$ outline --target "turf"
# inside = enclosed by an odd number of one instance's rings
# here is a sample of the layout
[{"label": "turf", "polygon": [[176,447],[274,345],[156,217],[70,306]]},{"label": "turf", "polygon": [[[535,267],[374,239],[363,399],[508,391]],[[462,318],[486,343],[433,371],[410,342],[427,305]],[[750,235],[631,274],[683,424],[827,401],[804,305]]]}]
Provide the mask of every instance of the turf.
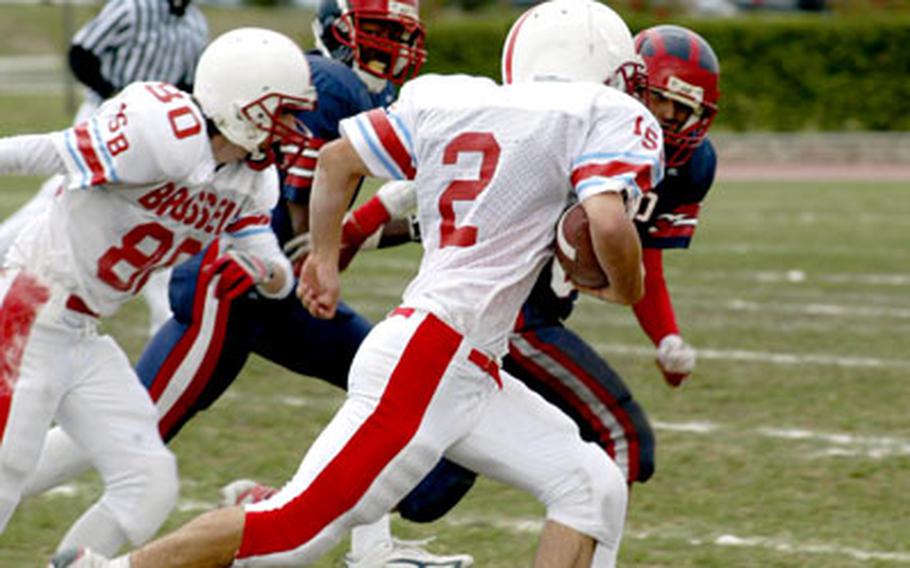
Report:
[{"label": "turf", "polygon": [[[652,481],[633,490],[620,565],[642,567],[755,567],[836,568],[910,565],[907,509],[910,490],[910,416],[907,412],[910,322],[910,202],[907,184],[719,182],[709,198],[691,251],[667,253],[666,272],[684,334],[702,353],[694,379],[676,391],[665,386],[654,366],[650,346],[628,310],[585,299],[569,324],[599,349],[622,374],[655,423],[658,440],[658,470]],[[254,358],[225,398],[190,424],[172,446],[179,458],[182,481],[181,504],[165,528],[173,528],[216,501],[219,486],[240,476],[278,484],[292,473],[303,450],[340,404],[341,392]],[[423,527],[395,521],[395,532],[406,538],[437,534],[435,550],[471,552],[481,567],[529,566],[543,510],[528,496],[483,479],[475,489],[445,520]],[[99,495],[100,484],[88,474],[62,491],[23,502],[0,541],[0,567],[42,566],[71,522]],[[419,257],[416,246],[359,256],[343,281],[347,301],[375,321],[394,306]],[[136,301],[104,325],[135,359],[144,344],[145,308]],[[28,198],[40,180],[0,177],[0,218]],[[338,566],[343,545],[318,565]],[[27,121],[2,122],[4,134]],[[4,99],[0,114],[16,118]]]}]

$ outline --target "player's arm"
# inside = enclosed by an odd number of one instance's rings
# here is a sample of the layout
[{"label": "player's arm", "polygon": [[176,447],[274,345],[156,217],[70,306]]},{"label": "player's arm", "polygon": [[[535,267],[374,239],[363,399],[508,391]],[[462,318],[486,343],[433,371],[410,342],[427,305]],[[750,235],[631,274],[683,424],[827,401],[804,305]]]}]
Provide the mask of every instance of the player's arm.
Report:
[{"label": "player's arm", "polygon": [[108,98],[116,92],[116,87],[104,77],[101,71],[101,60],[95,53],[77,44],[72,44],[68,53],[68,60],[70,68],[77,80],[87,86],[103,98]]},{"label": "player's arm", "polygon": [[65,162],[59,156],[51,134],[32,134],[0,138],[0,174],[47,176],[66,172]]},{"label": "player's arm", "polygon": [[104,5],[100,13],[76,33],[71,43],[68,53],[68,62],[71,70],[76,78],[103,98],[110,98],[118,89],[101,73],[102,64],[99,55],[106,50],[111,50],[131,40],[131,36],[138,32],[135,28],[135,13],[137,7],[128,2],[111,2]]},{"label": "player's arm", "polygon": [[338,267],[343,217],[361,177],[369,175],[370,171],[348,138],[340,138],[323,147],[317,164],[310,202],[310,219],[311,251],[301,270],[297,294],[311,313],[317,317],[330,318],[334,315],[340,292],[340,283],[338,277]]},{"label": "player's arm", "polygon": [[404,86],[398,101],[388,109],[375,109],[344,120],[338,125],[343,137],[324,147],[319,156],[310,204],[310,228],[312,240],[312,250],[301,271],[297,294],[311,313],[318,317],[328,318],[334,315],[340,289],[338,274],[343,216],[356,188],[359,178],[368,175],[390,179],[414,179],[416,172],[412,143],[415,131],[417,113],[411,98],[418,84],[423,84],[419,78]]},{"label": "player's arm", "polygon": [[234,298],[254,285],[262,296],[275,299],[285,298],[292,290],[293,282],[293,273],[290,263],[284,255],[273,232],[267,228],[247,234],[241,238],[226,238],[228,245],[224,254],[216,260],[213,270],[222,273],[217,293],[219,297]]},{"label": "player's arm", "polygon": [[610,283],[607,287],[597,290],[584,290],[602,299],[626,305],[633,304],[641,298],[644,290],[640,242],[634,224],[628,216],[626,200],[622,193],[615,192],[597,193],[581,202],[589,221],[589,227],[596,256]]},{"label": "player's arm", "polygon": [[645,279],[645,295],[633,307],[638,322],[657,348],[656,362],[669,386],[677,387],[693,372],[696,362],[696,351],[684,341],[680,334],[670,296],[663,273],[662,248],[644,248],[643,257],[646,274]]}]

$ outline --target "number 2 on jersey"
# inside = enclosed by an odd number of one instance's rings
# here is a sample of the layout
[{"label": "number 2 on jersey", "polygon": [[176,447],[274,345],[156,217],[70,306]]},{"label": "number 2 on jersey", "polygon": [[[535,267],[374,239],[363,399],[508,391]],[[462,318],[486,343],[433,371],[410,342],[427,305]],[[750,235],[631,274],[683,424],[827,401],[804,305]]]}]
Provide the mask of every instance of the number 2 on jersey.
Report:
[{"label": "number 2 on jersey", "polygon": [[466,180],[453,180],[442,193],[439,200],[439,211],[442,219],[440,227],[440,248],[451,246],[467,247],[473,245],[477,239],[477,227],[470,225],[456,226],[454,201],[473,201],[488,185],[495,174],[500,155],[500,147],[492,133],[486,132],[466,132],[455,137],[444,149],[443,164],[449,165],[457,163],[460,153],[477,152],[483,154],[478,179]]}]

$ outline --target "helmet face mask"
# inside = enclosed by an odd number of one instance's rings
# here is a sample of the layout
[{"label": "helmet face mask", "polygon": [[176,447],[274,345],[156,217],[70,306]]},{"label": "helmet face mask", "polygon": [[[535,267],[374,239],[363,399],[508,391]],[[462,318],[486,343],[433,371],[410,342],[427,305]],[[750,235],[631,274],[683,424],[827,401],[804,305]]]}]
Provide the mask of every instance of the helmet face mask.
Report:
[{"label": "helmet face mask", "polygon": [[632,95],[642,97],[646,96],[647,77],[643,62],[636,54],[631,33],[621,17],[604,4],[590,0],[550,0],[530,8],[513,24],[505,43],[502,56],[502,81],[507,84],[529,81],[550,79],[576,81],[591,81],[606,84]]},{"label": "helmet face mask", "polygon": [[259,149],[270,148],[274,145],[289,145],[302,148],[308,136],[305,128],[292,113],[299,111],[309,111],[315,108],[314,101],[298,97],[270,93],[251,102],[239,109],[239,113],[260,132],[261,141],[258,145]]},{"label": "helmet face mask", "polygon": [[424,47],[425,29],[419,19],[417,0],[405,0],[401,2],[385,0],[323,0],[320,4],[313,26],[318,46],[323,53],[364,73],[381,80],[399,84],[416,75],[426,58],[426,51]]},{"label": "helmet face mask", "polygon": [[306,138],[306,132],[295,127],[294,122],[284,117],[288,112],[312,110],[316,103],[316,92],[311,83],[309,67],[301,50],[292,40],[276,32],[255,28],[241,28],[226,33],[214,40],[203,53],[197,67],[193,94],[205,114],[231,143],[241,147],[255,158],[261,156],[263,150],[276,143],[303,143]]},{"label": "helmet face mask", "polygon": [[687,161],[695,149],[701,145],[717,112],[720,93],[718,87],[720,70],[717,58],[707,41],[693,31],[674,25],[661,25],[641,31],[635,38],[636,49],[646,63],[650,89],[655,95],[652,100],[670,101],[676,105],[683,105],[691,110],[686,120],[661,121],[664,129],[666,159],[668,167],[678,167]]}]

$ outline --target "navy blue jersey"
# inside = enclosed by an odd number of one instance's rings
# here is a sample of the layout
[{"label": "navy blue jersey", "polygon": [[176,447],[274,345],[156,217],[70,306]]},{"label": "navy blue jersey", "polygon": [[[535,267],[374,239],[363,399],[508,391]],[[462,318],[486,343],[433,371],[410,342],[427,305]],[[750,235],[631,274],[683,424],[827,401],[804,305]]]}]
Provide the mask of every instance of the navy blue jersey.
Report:
[{"label": "navy blue jersey", "polygon": [[293,163],[284,163],[280,169],[281,181],[281,199],[272,214],[272,227],[282,244],[294,236],[285,203],[290,202],[306,205],[309,199],[319,148],[324,144],[339,137],[338,126],[341,120],[367,110],[390,104],[395,99],[395,89],[389,82],[381,93],[372,93],[349,67],[322,55],[317,50],[305,54],[311,70],[311,79],[317,91],[316,110],[298,113],[297,117],[307,128],[312,136],[307,145]]},{"label": "navy blue jersey", "polygon": [[[644,196],[635,221],[643,248],[688,248],[695,230],[700,207],[714,180],[717,162],[714,147],[708,138],[694,151],[689,161],[677,168],[668,168],[662,182]],[[567,319],[578,296],[578,292],[559,293],[553,288],[552,260],[542,272],[521,311],[521,319],[518,324],[519,329],[535,326],[543,322]]]},{"label": "navy blue jersey", "polygon": [[677,168],[667,168],[664,179],[650,192],[644,195],[635,220],[643,248],[688,248],[697,225],[700,207],[714,180],[717,162],[714,147],[709,139],[705,139],[685,164]]},{"label": "navy blue jersey", "polygon": [[299,113],[298,117],[315,137],[325,141],[333,140],[339,137],[338,126],[341,120],[370,109],[387,106],[395,99],[395,91],[393,85],[387,83],[386,89],[379,93],[371,93],[351,68],[332,59],[323,56],[316,51],[306,53],[306,58],[310,66],[313,83],[317,92],[317,108],[313,111]]}]

